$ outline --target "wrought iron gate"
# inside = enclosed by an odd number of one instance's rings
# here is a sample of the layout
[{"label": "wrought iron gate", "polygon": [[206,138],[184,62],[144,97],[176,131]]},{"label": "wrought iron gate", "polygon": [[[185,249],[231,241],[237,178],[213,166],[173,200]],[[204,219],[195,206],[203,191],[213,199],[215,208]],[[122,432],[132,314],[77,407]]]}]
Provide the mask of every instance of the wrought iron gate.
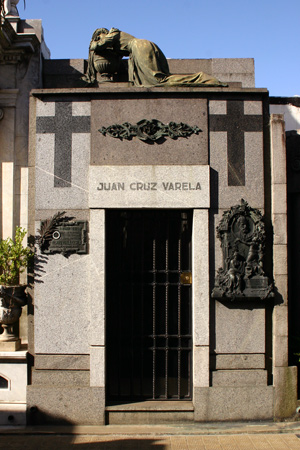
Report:
[{"label": "wrought iron gate", "polygon": [[191,235],[192,211],[164,210],[111,210],[107,212],[106,227],[106,267],[107,275],[106,302],[107,396],[109,400],[176,399],[190,399],[192,390],[192,334],[191,275]]}]

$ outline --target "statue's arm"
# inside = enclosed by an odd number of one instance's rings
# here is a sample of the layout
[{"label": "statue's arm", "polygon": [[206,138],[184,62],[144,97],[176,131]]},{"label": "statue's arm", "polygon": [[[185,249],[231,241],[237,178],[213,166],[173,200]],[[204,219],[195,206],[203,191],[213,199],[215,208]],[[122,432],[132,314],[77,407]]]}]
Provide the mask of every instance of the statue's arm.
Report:
[{"label": "statue's arm", "polygon": [[100,39],[92,41],[91,46],[90,44],[90,49],[95,51],[96,50],[103,50],[108,48],[112,48],[114,43],[115,37],[115,36],[109,33],[110,34],[104,35],[102,35]]}]

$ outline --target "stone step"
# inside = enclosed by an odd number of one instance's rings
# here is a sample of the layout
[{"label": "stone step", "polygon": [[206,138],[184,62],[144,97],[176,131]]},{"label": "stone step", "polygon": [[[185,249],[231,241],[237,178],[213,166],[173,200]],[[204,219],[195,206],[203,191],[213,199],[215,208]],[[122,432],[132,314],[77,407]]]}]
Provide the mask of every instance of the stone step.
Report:
[{"label": "stone step", "polygon": [[194,422],[194,409],[192,401],[146,401],[144,402],[117,404],[112,404],[106,407],[106,424],[113,425],[129,424],[133,425],[160,424],[166,424],[190,422]]}]

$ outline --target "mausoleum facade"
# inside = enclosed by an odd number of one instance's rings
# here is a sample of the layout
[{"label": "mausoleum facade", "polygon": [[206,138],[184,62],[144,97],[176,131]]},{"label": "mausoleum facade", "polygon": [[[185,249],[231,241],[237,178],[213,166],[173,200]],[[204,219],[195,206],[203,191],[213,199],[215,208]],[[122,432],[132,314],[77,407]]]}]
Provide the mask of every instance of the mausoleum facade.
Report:
[{"label": "mausoleum facade", "polygon": [[[22,397],[24,423],[26,410],[27,423],[89,424],[154,423],[282,419],[295,415],[297,400],[297,368],[288,364],[288,289],[287,192],[285,126],[282,114],[271,114],[268,89],[255,87],[253,59],[169,60],[170,73],[188,74],[203,71],[222,81],[227,86],[133,86],[124,75],[107,80],[99,78],[92,87],[81,82],[88,63],[82,60],[50,60],[41,36],[34,35],[35,46],[31,59],[2,60],[6,73],[0,80],[0,108],[5,112],[0,127],[2,174],[2,238],[13,234],[14,225],[23,224],[36,242],[35,269],[30,281],[27,313],[24,309],[20,330],[23,346],[19,351],[0,354],[0,375],[9,379],[9,368],[22,353],[22,364],[28,366],[28,377],[21,375],[27,391]],[[17,77],[13,86],[8,85],[9,72],[14,69],[19,74],[23,63],[30,68],[25,87]],[[26,24],[16,32],[5,22],[13,42],[27,38]],[[5,401],[0,398],[1,414],[5,423]],[[22,119],[18,115],[18,103],[22,97]]]}]

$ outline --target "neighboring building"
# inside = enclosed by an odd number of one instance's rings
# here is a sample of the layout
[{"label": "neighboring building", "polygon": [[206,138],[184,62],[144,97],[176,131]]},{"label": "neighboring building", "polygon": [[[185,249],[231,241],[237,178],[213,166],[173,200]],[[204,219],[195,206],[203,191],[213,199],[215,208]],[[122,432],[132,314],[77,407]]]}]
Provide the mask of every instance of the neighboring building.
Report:
[{"label": "neighboring building", "polygon": [[[0,44],[0,147],[1,169],[1,216],[0,227],[2,240],[13,236],[15,227],[19,225],[27,229],[29,225],[28,219],[30,215],[28,211],[28,166],[29,102],[30,91],[34,88],[42,88],[42,70],[43,60],[50,57],[50,53],[44,42],[41,20],[22,20],[17,16],[9,16],[4,22],[1,17]],[[28,383],[28,369],[27,354],[28,332],[26,306],[20,321],[19,333],[23,344],[21,351],[14,352],[5,350],[14,348],[6,343],[1,346],[0,361],[0,382],[2,388],[0,398],[0,423],[26,423],[26,387]]]},{"label": "neighboring building", "polygon": [[300,96],[295,96],[293,97],[270,97],[270,114],[282,114],[284,118],[286,132],[296,130],[300,130]]},{"label": "neighboring building", "polygon": [[[269,97],[267,89],[255,88],[253,59],[169,60],[171,73],[190,73],[202,70],[230,83],[228,87],[171,87],[135,88],[126,81],[99,83],[98,87],[86,88],[81,80],[87,65],[85,60],[51,60],[43,39],[40,21],[21,21],[14,18],[13,27],[9,19],[4,22],[0,39],[0,107],[1,111],[0,134],[2,171],[2,238],[12,235],[16,225],[21,224],[34,236],[47,230],[52,238],[37,249],[34,289],[19,326],[23,345],[20,351],[0,352],[0,418],[2,423],[25,423],[25,409],[28,423],[91,424],[116,423],[160,423],[167,422],[283,419],[294,415],[297,401],[297,369],[288,362],[288,282],[287,185],[284,110],[277,111],[277,99]],[[298,310],[295,284],[292,300],[292,313]],[[298,171],[297,147],[292,159],[292,170]],[[295,280],[297,276],[293,255],[289,265]],[[288,108],[299,121],[297,104]],[[114,137],[120,130],[127,138]],[[57,214],[64,211],[65,223]],[[291,192],[297,192],[296,180]]]},{"label": "neighboring building", "polygon": [[[299,181],[300,159],[300,98],[296,96],[291,98],[274,97],[270,97],[270,113],[282,114],[285,122],[286,138],[287,181],[287,195],[288,251],[289,309],[289,356],[290,364],[298,366],[299,373],[299,356],[294,354],[299,352],[299,344],[300,340],[299,327],[300,304],[299,299],[299,278],[298,259],[300,247],[299,236],[300,219],[299,215],[300,207],[300,188]],[[298,382],[298,399],[300,386]]]}]

